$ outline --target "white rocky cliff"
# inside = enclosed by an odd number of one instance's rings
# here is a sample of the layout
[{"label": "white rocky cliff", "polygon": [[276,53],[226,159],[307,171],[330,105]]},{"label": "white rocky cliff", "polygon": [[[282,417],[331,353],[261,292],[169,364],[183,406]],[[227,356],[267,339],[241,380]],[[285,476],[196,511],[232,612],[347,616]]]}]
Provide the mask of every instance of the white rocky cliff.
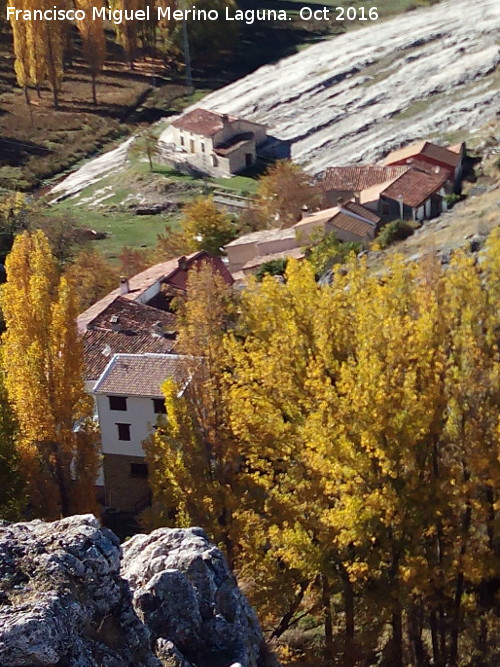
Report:
[{"label": "white rocky cliff", "polygon": [[72,517],[51,523],[36,521],[14,524],[0,523],[0,666],[5,667],[36,667],[56,665],[68,667],[274,667],[278,664],[268,653],[254,612],[238,588],[222,554],[209,540],[202,529],[159,529],[148,535],[137,535],[123,545],[123,555],[118,540],[112,532],[101,527],[92,515]]}]

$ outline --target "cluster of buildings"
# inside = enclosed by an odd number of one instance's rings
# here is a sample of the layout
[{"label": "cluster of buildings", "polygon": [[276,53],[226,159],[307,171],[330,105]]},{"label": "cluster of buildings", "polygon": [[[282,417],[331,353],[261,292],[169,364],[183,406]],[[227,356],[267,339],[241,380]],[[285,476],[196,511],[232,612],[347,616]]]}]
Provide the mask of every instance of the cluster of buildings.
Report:
[{"label": "cluster of buildings", "polygon": [[[167,377],[173,378],[181,385],[188,381],[188,359],[176,353],[176,317],[172,301],[187,290],[188,273],[193,268],[208,264],[229,285],[255,271],[265,262],[281,258],[303,259],[305,246],[319,233],[333,232],[340,241],[359,241],[365,243],[373,240],[384,225],[393,220],[423,221],[437,216],[446,209],[446,195],[460,190],[465,150],[465,144],[444,147],[425,140],[390,153],[382,164],[331,167],[323,173],[318,183],[323,195],[324,209],[312,212],[307,211],[292,227],[267,229],[244,235],[225,246],[227,261],[203,251],[156,265],[130,278],[123,278],[116,289],[80,315],[78,325],[84,344],[86,390],[94,396],[102,443],[102,468],[98,483],[98,494],[104,506],[122,512],[141,512],[151,499],[143,443],[161,421],[165,408],[161,387]],[[266,129],[263,125],[202,109],[195,109],[173,122],[169,135],[176,152],[182,154],[198,169],[206,173],[227,174],[236,173],[256,164],[258,148],[266,141]]]},{"label": "cluster of buildings", "polygon": [[94,396],[101,437],[102,466],[97,485],[98,496],[104,506],[118,511],[138,513],[146,507],[150,499],[143,442],[154,430],[165,409],[162,385],[167,378],[174,378],[180,385],[188,379],[189,365],[187,358],[175,352],[176,320],[172,300],[186,293],[189,270],[208,264],[230,286],[234,281],[223,261],[205,251],[201,251],[156,265],[128,279],[122,279],[119,287],[82,313],[78,319],[78,327],[83,339],[85,368],[85,384],[87,392]]}]

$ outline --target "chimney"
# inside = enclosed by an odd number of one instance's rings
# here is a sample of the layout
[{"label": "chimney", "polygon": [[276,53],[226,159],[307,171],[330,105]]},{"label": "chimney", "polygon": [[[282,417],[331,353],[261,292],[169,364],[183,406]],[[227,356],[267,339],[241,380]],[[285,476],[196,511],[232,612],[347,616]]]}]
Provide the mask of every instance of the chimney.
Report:
[{"label": "chimney", "polygon": [[127,294],[130,292],[129,281],[126,277],[122,276],[120,279],[120,294],[123,295]]},{"label": "chimney", "polygon": [[188,263],[187,260],[186,256],[182,256],[178,258],[178,267],[179,269],[184,271],[187,270]]},{"label": "chimney", "polygon": [[226,127],[229,123],[229,118],[228,114],[224,113],[225,114],[221,114],[221,118],[223,126],[224,127]]},{"label": "chimney", "polygon": [[301,219],[302,219],[306,218],[309,214],[309,209],[307,205],[305,204],[304,204],[301,209]]}]

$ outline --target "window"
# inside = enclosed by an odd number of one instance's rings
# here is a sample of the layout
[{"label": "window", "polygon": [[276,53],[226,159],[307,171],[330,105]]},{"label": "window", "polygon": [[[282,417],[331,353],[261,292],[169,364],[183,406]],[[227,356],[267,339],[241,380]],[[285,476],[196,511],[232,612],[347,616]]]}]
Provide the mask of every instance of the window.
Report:
[{"label": "window", "polygon": [[203,143],[201,143],[201,152],[204,153],[205,153],[205,144]]},{"label": "window", "polygon": [[110,410],[115,411],[127,411],[127,397],[117,396],[109,396],[108,398],[109,402],[109,406]]},{"label": "window", "polygon": [[218,160],[216,156],[214,155],[212,155],[212,166],[214,167],[218,167]]},{"label": "window", "polygon": [[382,215],[387,216],[385,215],[389,215],[390,211],[390,207],[389,204],[383,203],[382,206]]},{"label": "window", "polygon": [[118,433],[118,439],[121,441],[129,441],[131,440],[130,431],[130,424],[121,423],[117,423]]},{"label": "window", "polygon": [[192,139],[190,139],[190,152],[193,153],[195,152],[195,141]]},{"label": "window", "polygon": [[183,137],[181,134],[180,139],[181,146],[184,146],[185,144],[184,135]]},{"label": "window", "polygon": [[164,399],[153,399],[154,411],[157,414],[166,414],[166,408]]},{"label": "window", "polygon": [[130,476],[137,478],[148,478],[148,471],[147,464],[143,463],[130,463]]}]

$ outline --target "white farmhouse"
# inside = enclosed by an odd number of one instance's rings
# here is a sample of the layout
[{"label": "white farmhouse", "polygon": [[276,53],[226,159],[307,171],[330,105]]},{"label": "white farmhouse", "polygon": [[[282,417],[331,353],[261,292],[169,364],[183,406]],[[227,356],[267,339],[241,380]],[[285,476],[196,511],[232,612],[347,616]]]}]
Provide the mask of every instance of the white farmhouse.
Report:
[{"label": "white farmhouse", "polygon": [[197,108],[184,114],[174,121],[161,140],[174,147],[178,159],[187,162],[205,173],[228,176],[252,167],[257,160],[257,148],[267,140],[266,125],[200,108]]},{"label": "white farmhouse", "polygon": [[161,388],[166,379],[172,378],[182,386],[188,378],[188,358],[179,355],[146,353],[142,354],[115,354],[103,372],[93,390],[95,397],[101,435],[105,500],[105,505],[121,512],[137,512],[147,506],[149,497],[148,471],[143,447],[143,443],[153,432],[165,411],[164,397]]}]

